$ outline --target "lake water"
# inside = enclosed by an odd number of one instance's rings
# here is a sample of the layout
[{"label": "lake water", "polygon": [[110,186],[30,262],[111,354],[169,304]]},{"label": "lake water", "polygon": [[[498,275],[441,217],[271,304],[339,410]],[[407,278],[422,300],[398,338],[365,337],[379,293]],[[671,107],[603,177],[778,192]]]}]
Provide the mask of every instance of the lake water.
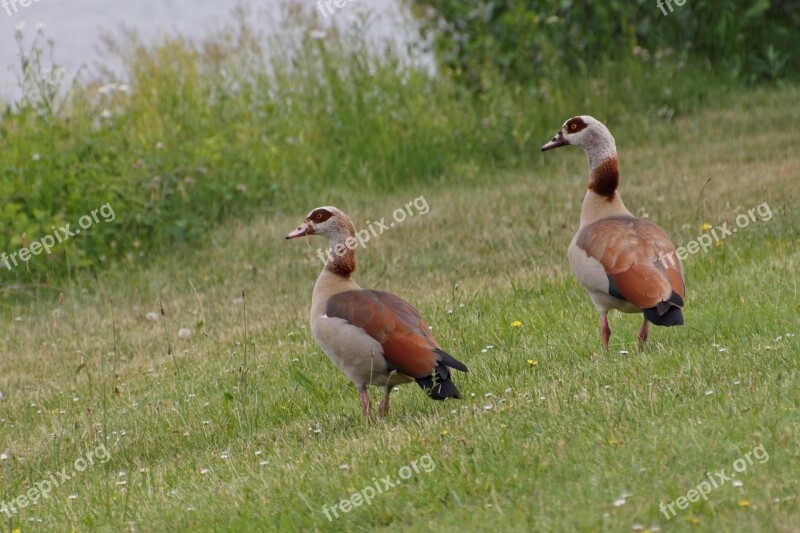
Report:
[{"label": "lake water", "polygon": [[[13,69],[19,70],[19,58],[14,37],[16,28],[22,28],[26,42],[30,42],[37,30],[43,26],[46,37],[54,39],[56,44],[56,62],[65,68],[69,81],[83,65],[89,78],[96,79],[99,65],[113,65],[103,53],[100,37],[103,33],[120,33],[122,26],[135,29],[142,38],[152,39],[163,33],[179,33],[188,37],[201,37],[233,20],[232,11],[237,5],[244,5],[253,11],[257,21],[271,21],[279,28],[282,7],[290,3],[285,0],[267,0],[244,2],[229,0],[0,0],[0,96],[6,99],[15,97],[18,93],[16,78]],[[373,44],[389,39],[404,49],[406,44],[417,39],[418,34],[412,20],[401,7],[403,0],[352,0],[320,20],[325,24],[350,25],[369,11],[370,15],[367,37]],[[316,0],[294,0],[294,3],[310,11],[316,10]],[[430,57],[417,57],[421,64],[432,65]]]}]

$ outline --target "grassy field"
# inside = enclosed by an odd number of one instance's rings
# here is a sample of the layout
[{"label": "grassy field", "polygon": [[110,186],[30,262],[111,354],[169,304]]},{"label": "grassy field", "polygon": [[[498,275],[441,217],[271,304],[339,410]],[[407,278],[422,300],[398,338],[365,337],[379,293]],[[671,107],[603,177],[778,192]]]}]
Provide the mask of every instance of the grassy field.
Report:
[{"label": "grassy field", "polygon": [[[281,210],[251,221],[230,223],[209,232],[201,247],[176,249],[142,270],[109,271],[92,281],[74,278],[63,286],[41,287],[28,303],[4,308],[10,324],[2,340],[0,419],[0,498],[8,503],[63,469],[103,445],[102,459],[18,512],[0,514],[3,531],[291,531],[466,531],[799,531],[800,498],[800,299],[798,293],[800,222],[797,185],[800,178],[800,88],[744,92],[726,103],[668,123],[631,118],[610,122],[621,155],[621,193],[630,209],[664,226],[678,246],[697,238],[706,224],[733,226],[737,216],[767,201],[772,218],[754,220],[718,245],[685,260],[687,284],[686,327],[653,329],[645,354],[635,349],[639,317],[612,314],[611,353],[602,355],[595,309],[569,270],[565,250],[575,230],[587,177],[586,160],[578,148],[552,152],[524,171],[494,173],[466,165],[446,183],[379,194],[349,184],[285,199]],[[306,323],[312,287],[321,265],[315,254],[324,241],[283,241],[312,207],[338,205],[361,227],[420,196],[427,200],[431,212],[410,218],[360,249],[356,279],[362,286],[394,291],[417,306],[445,349],[471,369],[456,377],[463,401],[430,402],[414,384],[398,389],[388,418],[369,425],[361,416],[355,389],[314,344]],[[757,461],[669,520],[660,509],[722,470],[729,476],[755,448]],[[329,521],[323,510],[378,482],[384,492]],[[562,123],[530,134],[547,142]],[[380,480],[409,478],[391,489]]]}]

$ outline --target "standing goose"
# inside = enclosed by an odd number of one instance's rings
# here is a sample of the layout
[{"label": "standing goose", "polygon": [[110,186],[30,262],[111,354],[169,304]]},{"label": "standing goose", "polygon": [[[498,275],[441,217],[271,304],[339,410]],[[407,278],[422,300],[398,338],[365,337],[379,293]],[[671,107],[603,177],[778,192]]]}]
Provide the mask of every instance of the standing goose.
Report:
[{"label": "standing goose", "polygon": [[681,309],[684,303],[685,287],[682,264],[669,237],[662,229],[650,221],[637,218],[629,212],[616,191],[619,181],[618,158],[614,139],[605,125],[590,116],[577,116],[566,121],[552,141],[541,147],[542,152],[570,144],[580,146],[585,150],[590,169],[590,179],[581,210],[580,227],[568,248],[569,262],[575,274],[585,287],[599,314],[602,342],[606,353],[611,333],[607,318],[608,311],[613,308],[626,313],[643,313],[644,320],[638,335],[641,348],[647,341],[650,322],[662,326],[684,325],[684,321]]},{"label": "standing goose", "polygon": [[363,289],[352,280],[351,276],[356,267],[354,250],[356,243],[354,225],[348,216],[335,207],[320,207],[312,211],[298,228],[287,235],[286,239],[319,234],[328,239],[328,260],[317,280],[313,291],[310,318],[312,336],[336,366],[352,380],[358,389],[363,414],[371,419],[371,408],[367,388],[368,384],[385,387],[385,395],[379,406],[378,413],[381,417],[388,413],[390,393],[394,385],[416,381],[431,399],[461,398],[459,392],[452,382],[448,367],[467,372],[467,367],[442,350],[417,310],[396,295],[382,291]]}]

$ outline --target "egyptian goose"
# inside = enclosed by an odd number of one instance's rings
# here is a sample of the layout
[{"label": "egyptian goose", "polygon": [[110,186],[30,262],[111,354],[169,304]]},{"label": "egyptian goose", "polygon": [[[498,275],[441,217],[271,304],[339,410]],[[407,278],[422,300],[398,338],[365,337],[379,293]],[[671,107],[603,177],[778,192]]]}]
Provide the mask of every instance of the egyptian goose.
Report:
[{"label": "egyptian goose", "polygon": [[555,137],[540,149],[544,151],[567,145],[581,146],[585,151],[590,169],[590,179],[581,210],[580,227],[568,248],[569,262],[575,274],[585,287],[600,316],[600,323],[602,343],[606,353],[611,333],[607,318],[608,310],[615,309],[627,313],[643,312],[644,318],[638,337],[642,349],[647,339],[650,323],[662,326],[684,325],[684,321],[681,309],[684,303],[685,287],[682,264],[668,235],[654,223],[633,216],[625,206],[616,191],[619,180],[618,160],[614,138],[604,124],[589,116],[576,116],[565,122]]},{"label": "egyptian goose", "polygon": [[388,413],[390,392],[395,385],[415,381],[433,399],[460,398],[459,391],[452,382],[448,367],[467,372],[467,367],[443,350],[416,309],[397,296],[388,292],[364,289],[355,283],[351,277],[356,268],[354,249],[357,244],[355,228],[349,217],[336,207],[321,207],[311,211],[299,227],[287,235],[286,239],[315,235],[326,237],[329,242],[326,264],[317,280],[313,291],[310,318],[312,336],[337,367],[353,381],[358,390],[363,414],[371,419],[371,409],[367,388],[368,384],[385,387],[385,395],[379,406],[378,414],[382,417]]}]

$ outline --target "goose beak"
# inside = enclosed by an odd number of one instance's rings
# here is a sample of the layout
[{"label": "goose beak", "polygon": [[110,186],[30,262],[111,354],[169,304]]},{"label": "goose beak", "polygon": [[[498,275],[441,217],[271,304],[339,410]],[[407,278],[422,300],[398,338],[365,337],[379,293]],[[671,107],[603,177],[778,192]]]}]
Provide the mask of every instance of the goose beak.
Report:
[{"label": "goose beak", "polygon": [[560,131],[552,140],[541,147],[542,152],[546,151],[563,146],[566,146],[570,144],[563,136],[563,135]]},{"label": "goose beak", "polygon": [[307,222],[303,222],[297,229],[289,233],[286,237],[287,240],[296,238],[308,235],[314,235],[314,228]]}]

